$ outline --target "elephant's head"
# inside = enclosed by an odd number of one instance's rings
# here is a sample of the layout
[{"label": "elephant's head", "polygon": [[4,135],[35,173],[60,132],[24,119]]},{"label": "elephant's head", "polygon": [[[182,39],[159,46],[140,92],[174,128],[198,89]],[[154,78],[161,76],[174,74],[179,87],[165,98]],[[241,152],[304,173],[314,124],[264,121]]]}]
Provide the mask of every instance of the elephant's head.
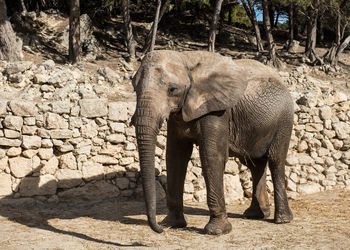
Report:
[{"label": "elephant's head", "polygon": [[138,71],[133,79],[133,85],[137,95],[137,107],[131,123],[135,124],[140,159],[141,171],[148,218],[149,223],[152,229],[157,232],[162,232],[162,228],[156,223],[156,205],[155,174],[154,163],[156,138],[162,123],[173,112],[181,112],[184,121],[188,122],[214,111],[224,110],[235,105],[242,95],[246,88],[246,83],[243,76],[236,72],[242,72],[240,67],[235,64],[231,59],[223,57],[215,53],[203,52],[192,52],[154,51],[145,56]]}]

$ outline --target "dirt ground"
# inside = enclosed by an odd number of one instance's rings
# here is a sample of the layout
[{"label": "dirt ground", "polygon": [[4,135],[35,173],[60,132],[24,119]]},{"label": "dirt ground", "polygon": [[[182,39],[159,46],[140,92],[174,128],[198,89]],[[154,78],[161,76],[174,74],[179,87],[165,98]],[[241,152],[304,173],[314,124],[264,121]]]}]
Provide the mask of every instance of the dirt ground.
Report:
[{"label": "dirt ground", "polygon": [[[271,219],[265,220],[249,220],[240,216],[249,204],[249,201],[228,206],[229,219],[233,226],[232,232],[226,235],[218,236],[211,236],[203,234],[203,229],[208,219],[206,203],[186,203],[186,212],[188,223],[188,227],[184,229],[167,229],[161,234],[155,233],[148,227],[144,213],[144,203],[140,201],[119,201],[113,200],[91,203],[77,203],[41,204],[37,202],[10,202],[0,201],[0,249],[98,249],[142,249],[146,248],[157,249],[350,249],[350,191],[330,191],[303,197],[289,202],[296,218],[292,223],[279,225],[273,224]],[[159,210],[158,221],[165,217],[166,210],[164,201],[158,205]]]}]

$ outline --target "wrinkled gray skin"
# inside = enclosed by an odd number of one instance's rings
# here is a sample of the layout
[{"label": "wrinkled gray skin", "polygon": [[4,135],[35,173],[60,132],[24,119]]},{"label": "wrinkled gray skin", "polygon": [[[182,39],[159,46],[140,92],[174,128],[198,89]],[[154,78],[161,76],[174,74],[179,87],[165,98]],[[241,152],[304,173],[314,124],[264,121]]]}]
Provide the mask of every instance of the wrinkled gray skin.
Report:
[{"label": "wrinkled gray skin", "polygon": [[168,131],[166,153],[167,175],[167,204],[169,212],[163,223],[172,227],[186,227],[186,222],[183,212],[183,193],[186,170],[194,144],[199,145],[200,157],[207,190],[207,201],[210,212],[210,219],[204,230],[209,234],[222,234],[230,232],[233,226],[228,222],[225,206],[223,183],[224,167],[229,156],[235,156],[251,170],[253,178],[253,197],[250,207],[244,212],[247,218],[267,218],[271,213],[266,188],[266,166],[268,161],[274,186],[275,212],[274,219],[275,223],[286,223],[291,221],[293,216],[288,204],[285,188],[285,162],[292,130],[293,118],[293,103],[288,91],[282,84],[276,72],[258,62],[251,60],[233,60],[214,53],[196,51],[190,52],[155,51],[146,55],[138,71],[133,80],[133,84],[137,94],[137,106],[132,121],[136,129],[143,185],[149,224],[153,230],[160,233],[163,229],[156,221],[155,169],[154,164],[156,137],[163,121],[168,119]]}]

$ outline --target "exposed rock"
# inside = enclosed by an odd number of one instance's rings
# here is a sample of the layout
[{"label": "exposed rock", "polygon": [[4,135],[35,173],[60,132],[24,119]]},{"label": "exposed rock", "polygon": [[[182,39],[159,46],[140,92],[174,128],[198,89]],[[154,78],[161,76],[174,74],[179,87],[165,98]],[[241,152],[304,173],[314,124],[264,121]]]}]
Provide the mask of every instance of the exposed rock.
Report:
[{"label": "exposed rock", "polygon": [[120,143],[124,142],[126,139],[126,137],[122,134],[112,134],[108,136],[106,137],[108,138],[106,138],[109,142],[117,144]]},{"label": "exposed rock", "polygon": [[81,187],[70,189],[69,190],[58,193],[60,200],[64,201],[68,201],[70,200],[75,201],[79,200],[90,201],[97,201],[106,199],[111,198],[115,198],[119,196],[120,195],[120,191],[116,186],[111,184],[104,181],[99,181],[97,182],[89,183]]},{"label": "exposed rock", "polygon": [[83,177],[85,181],[98,180],[103,179],[104,173],[104,168],[102,164],[94,162],[86,162],[83,164],[82,171]]},{"label": "exposed rock", "polygon": [[107,106],[107,100],[105,99],[82,99],[79,104],[81,108],[80,111],[81,116],[90,118],[97,117],[106,116],[108,111]]},{"label": "exposed rock", "polygon": [[39,157],[43,160],[49,160],[53,155],[53,148],[40,148],[38,151],[38,153]]},{"label": "exposed rock", "polygon": [[21,146],[22,142],[21,140],[17,139],[9,139],[1,137],[0,138],[0,146],[15,147]]},{"label": "exposed rock", "polygon": [[12,184],[11,180],[11,176],[10,174],[0,173],[0,197],[5,196],[11,195],[12,194],[12,190],[11,185]]},{"label": "exposed rock", "polygon": [[110,68],[106,66],[107,67],[101,68],[98,71],[99,74],[105,78],[108,82],[112,84],[112,86],[116,85],[121,82],[121,78],[115,71]]},{"label": "exposed rock", "polygon": [[297,189],[298,191],[298,193],[303,194],[310,194],[322,191],[322,187],[319,184],[315,183],[306,183],[308,184],[303,184],[299,185]]},{"label": "exposed rock", "polygon": [[226,203],[231,203],[236,200],[244,197],[244,193],[242,187],[239,176],[237,175],[225,175],[224,178],[225,198]]},{"label": "exposed rock", "polygon": [[34,102],[17,99],[18,100],[14,100],[10,101],[9,105],[14,115],[19,116],[25,116],[23,117],[30,116],[35,116],[38,112],[38,110]]},{"label": "exposed rock", "polygon": [[51,175],[41,175],[43,176],[35,177],[29,177],[25,178],[21,181],[19,189],[20,191],[21,196],[25,196],[44,195],[52,195],[56,193],[57,187],[57,183],[55,177]]},{"label": "exposed rock", "polygon": [[11,147],[7,152],[7,156],[12,157],[14,157],[20,155],[22,153],[22,149],[19,147]]},{"label": "exposed rock", "polygon": [[65,154],[63,154],[60,158],[60,168],[66,168],[74,170],[77,169],[77,164],[76,159],[72,152]]},{"label": "exposed rock", "polygon": [[43,161],[43,166],[40,170],[40,173],[43,174],[48,174],[55,175],[55,174],[58,169],[59,163],[57,158],[53,156],[52,158],[51,158],[47,161]]},{"label": "exposed rock", "polygon": [[9,164],[11,172],[16,178],[21,178],[26,176],[32,172],[32,160],[27,158],[20,157],[16,157],[14,158],[10,158],[9,160]]},{"label": "exposed rock", "polygon": [[10,116],[6,116],[3,122],[4,127],[9,129],[18,130],[16,131],[21,131],[23,124],[23,118],[19,116],[14,116],[8,115]]},{"label": "exposed rock", "polygon": [[58,185],[57,183],[58,188],[70,188],[75,187],[81,184],[82,182],[82,175],[81,171],[77,170],[67,169],[59,169],[56,173],[55,175],[57,179],[58,183]]},{"label": "exposed rock", "polygon": [[117,159],[114,157],[106,155],[99,155],[92,157],[92,160],[95,162],[100,163],[106,165],[114,165],[119,163],[118,159]]},{"label": "exposed rock", "polygon": [[37,136],[29,136],[23,135],[22,138],[23,142],[22,146],[26,149],[36,149],[40,148],[41,144],[41,137]]},{"label": "exposed rock", "polygon": [[29,61],[15,61],[17,62],[12,62],[7,64],[5,70],[5,74],[10,75],[18,73],[21,73],[31,68],[33,64],[33,62]]}]

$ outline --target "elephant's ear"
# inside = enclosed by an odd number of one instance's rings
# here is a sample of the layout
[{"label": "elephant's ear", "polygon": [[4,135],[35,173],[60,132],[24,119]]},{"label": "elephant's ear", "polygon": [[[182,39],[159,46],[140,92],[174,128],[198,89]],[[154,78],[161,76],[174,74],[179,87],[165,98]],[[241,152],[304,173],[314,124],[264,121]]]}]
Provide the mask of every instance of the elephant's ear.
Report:
[{"label": "elephant's ear", "polygon": [[192,73],[192,83],[183,106],[182,111],[183,119],[187,122],[193,120],[211,112],[225,110],[236,105],[237,103],[243,95],[247,85],[247,81],[237,73],[237,71],[227,65],[220,63],[216,65],[204,65],[198,64]]}]

